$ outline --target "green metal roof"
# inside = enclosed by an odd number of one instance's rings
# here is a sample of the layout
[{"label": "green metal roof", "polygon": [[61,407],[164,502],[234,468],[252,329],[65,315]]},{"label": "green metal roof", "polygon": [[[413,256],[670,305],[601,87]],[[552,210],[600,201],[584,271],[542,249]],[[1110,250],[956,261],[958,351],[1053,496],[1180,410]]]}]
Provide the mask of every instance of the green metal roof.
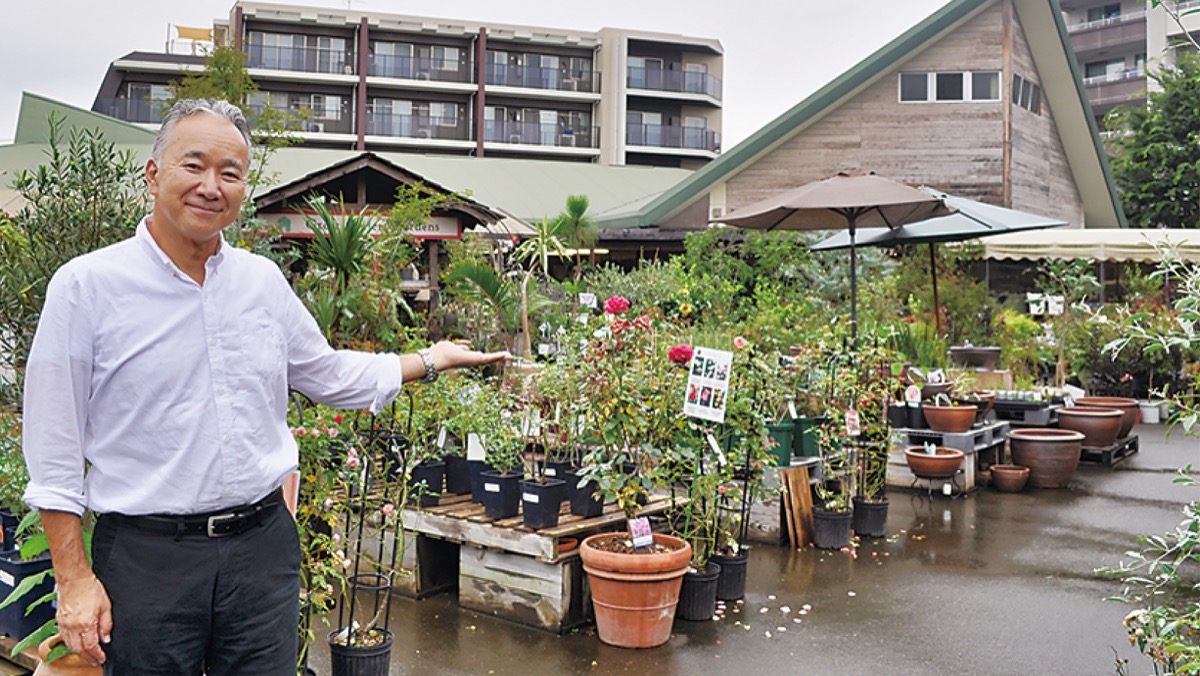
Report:
[{"label": "green metal roof", "polygon": [[[812,119],[845,101],[888,72],[907,56],[961,24],[997,0],[954,0],[796,105],[727,152],[621,221],[624,227],[645,227],[661,222],[704,195],[714,185],[728,178],[801,130]],[[1042,87],[1054,113],[1078,184],[1091,180],[1103,182],[1099,187],[1080,185],[1080,191],[1086,207],[1091,204],[1097,222],[1126,226],[1124,216],[1073,54],[1058,0],[1015,0],[1030,42],[1039,71],[1068,72],[1075,84],[1055,91],[1051,86]],[[1085,118],[1087,134],[1068,134],[1063,131],[1064,121],[1078,116]],[[1037,22],[1030,36],[1032,19]]]},{"label": "green metal roof", "polygon": [[49,117],[52,111],[56,111],[66,119],[65,127],[89,128],[101,131],[108,140],[118,144],[129,144],[152,143],[156,132],[126,122],[81,108],[64,104],[42,96],[28,92],[23,92],[14,139],[15,144],[36,144],[47,143],[49,139]]}]

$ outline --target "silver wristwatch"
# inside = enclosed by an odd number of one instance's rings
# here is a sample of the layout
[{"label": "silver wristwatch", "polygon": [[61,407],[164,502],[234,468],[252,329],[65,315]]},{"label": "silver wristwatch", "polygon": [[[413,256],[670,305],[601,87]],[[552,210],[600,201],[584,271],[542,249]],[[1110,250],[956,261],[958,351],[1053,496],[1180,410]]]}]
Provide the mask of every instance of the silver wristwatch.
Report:
[{"label": "silver wristwatch", "polygon": [[434,383],[440,375],[436,368],[429,348],[416,350],[419,357],[420,356],[426,371],[424,376],[421,381],[427,384]]}]

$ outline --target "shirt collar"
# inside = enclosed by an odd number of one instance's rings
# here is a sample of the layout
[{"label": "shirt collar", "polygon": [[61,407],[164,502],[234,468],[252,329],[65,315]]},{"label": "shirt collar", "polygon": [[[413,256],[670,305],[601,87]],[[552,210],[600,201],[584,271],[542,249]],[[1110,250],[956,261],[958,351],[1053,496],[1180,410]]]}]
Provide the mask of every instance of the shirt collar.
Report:
[{"label": "shirt collar", "polygon": [[[177,267],[167,254],[160,247],[149,232],[148,225],[150,217],[146,215],[139,223],[137,227],[135,237],[152,257],[165,267],[175,272],[179,272]],[[224,239],[223,234],[218,234],[219,242],[217,252],[206,261],[206,268],[210,270],[214,269],[224,260],[228,244]]]}]

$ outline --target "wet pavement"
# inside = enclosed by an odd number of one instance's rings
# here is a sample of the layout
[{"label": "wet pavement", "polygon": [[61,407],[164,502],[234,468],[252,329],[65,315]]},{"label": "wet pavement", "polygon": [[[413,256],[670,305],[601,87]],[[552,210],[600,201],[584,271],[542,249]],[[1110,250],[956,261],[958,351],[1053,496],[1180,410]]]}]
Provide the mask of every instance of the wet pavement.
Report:
[{"label": "wet pavement", "polygon": [[[397,637],[392,653],[392,674],[696,674],[736,668],[737,673],[902,674],[1114,674],[1116,656],[1130,660],[1131,674],[1151,673],[1152,668],[1128,643],[1121,621],[1131,607],[1103,599],[1120,591],[1119,586],[1094,574],[1096,567],[1117,563],[1139,535],[1168,531],[1180,520],[1183,503],[1200,497],[1200,491],[1171,483],[1175,469],[1200,460],[1200,441],[1177,432],[1166,441],[1164,425],[1138,426],[1142,451],[1115,467],[1081,466],[1070,488],[1006,494],[982,489],[959,499],[892,489],[887,539],[864,541],[856,554],[755,546],[750,560],[745,602],[728,605],[723,620],[695,623],[677,621],[671,641],[656,649],[633,651],[604,646],[589,628],[558,636],[459,608],[450,594],[418,601],[396,598],[390,624]],[[311,665],[319,674],[328,674],[328,648],[317,645]]]}]

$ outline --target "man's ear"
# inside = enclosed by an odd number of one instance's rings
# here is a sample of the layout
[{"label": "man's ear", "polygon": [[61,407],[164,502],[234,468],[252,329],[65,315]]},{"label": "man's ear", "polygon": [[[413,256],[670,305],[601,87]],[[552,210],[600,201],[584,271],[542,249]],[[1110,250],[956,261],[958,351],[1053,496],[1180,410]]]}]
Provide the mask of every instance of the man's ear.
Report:
[{"label": "man's ear", "polygon": [[152,196],[157,196],[158,183],[157,185],[158,164],[155,159],[151,158],[146,163],[144,174],[146,179],[148,190]]}]

